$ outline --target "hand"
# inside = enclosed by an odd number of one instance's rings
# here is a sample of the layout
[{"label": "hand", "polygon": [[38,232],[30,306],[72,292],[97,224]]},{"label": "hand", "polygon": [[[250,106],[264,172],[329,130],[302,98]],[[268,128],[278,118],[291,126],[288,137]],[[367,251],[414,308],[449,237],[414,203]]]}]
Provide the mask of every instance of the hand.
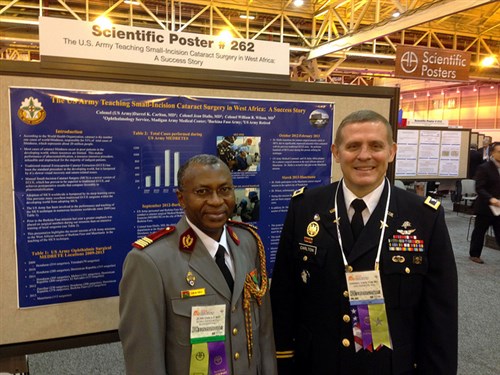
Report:
[{"label": "hand", "polygon": [[490,204],[497,207],[500,207],[500,200],[496,198],[491,198],[490,200]]}]

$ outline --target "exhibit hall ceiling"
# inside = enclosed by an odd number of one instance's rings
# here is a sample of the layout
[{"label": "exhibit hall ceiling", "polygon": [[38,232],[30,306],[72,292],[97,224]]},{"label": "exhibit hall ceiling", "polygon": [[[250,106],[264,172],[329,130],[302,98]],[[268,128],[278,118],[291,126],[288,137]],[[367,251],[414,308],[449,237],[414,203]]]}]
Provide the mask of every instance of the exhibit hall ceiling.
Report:
[{"label": "exhibit hall ceiling", "polygon": [[[290,79],[298,81],[372,85],[375,79],[393,77],[396,49],[401,44],[471,52],[470,80],[500,82],[500,0],[293,0],[227,0],[223,1],[183,0],[134,0],[86,0],[0,0],[0,44],[1,60],[39,60],[38,24],[40,16],[91,21],[104,14],[117,24],[217,36],[224,29],[230,29],[232,37],[290,43]],[[483,67],[481,61],[488,56],[496,57],[491,67]]]}]

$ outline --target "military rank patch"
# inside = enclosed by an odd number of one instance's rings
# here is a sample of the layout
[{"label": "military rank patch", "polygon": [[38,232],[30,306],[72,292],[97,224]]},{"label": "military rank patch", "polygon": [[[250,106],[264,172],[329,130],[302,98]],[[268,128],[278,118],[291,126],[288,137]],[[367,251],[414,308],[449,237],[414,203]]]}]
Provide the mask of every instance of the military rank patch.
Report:
[{"label": "military rank patch", "polygon": [[132,246],[140,250],[142,250],[151,244],[155,241],[172,232],[175,230],[175,226],[169,226],[154,233],[137,240],[133,243],[132,242]]},{"label": "military rank patch", "polygon": [[437,210],[441,203],[441,202],[436,199],[429,196],[425,199],[424,203],[435,210]]}]

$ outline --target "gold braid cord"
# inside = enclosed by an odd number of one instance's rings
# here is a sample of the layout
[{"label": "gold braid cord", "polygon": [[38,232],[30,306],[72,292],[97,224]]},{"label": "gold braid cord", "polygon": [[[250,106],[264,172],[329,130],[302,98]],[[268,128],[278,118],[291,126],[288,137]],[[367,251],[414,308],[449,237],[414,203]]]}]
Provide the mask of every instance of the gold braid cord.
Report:
[{"label": "gold braid cord", "polygon": [[251,361],[253,350],[253,338],[251,314],[251,304],[250,302],[252,297],[256,300],[259,306],[262,304],[262,300],[267,291],[268,281],[267,277],[265,252],[263,244],[259,236],[253,228],[247,225],[243,226],[252,233],[257,242],[260,267],[260,286],[255,283],[250,274],[247,274],[245,280],[243,294],[243,305],[245,320],[245,325],[247,341],[248,360]]}]

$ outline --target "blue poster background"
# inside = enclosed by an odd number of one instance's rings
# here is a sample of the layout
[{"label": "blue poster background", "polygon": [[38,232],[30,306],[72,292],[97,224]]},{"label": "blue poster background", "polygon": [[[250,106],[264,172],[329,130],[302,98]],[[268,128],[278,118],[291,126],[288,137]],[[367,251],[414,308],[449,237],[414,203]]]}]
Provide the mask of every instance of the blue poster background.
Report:
[{"label": "blue poster background", "polygon": [[[26,307],[113,296],[117,295],[123,261],[135,240],[169,225],[175,225],[182,214],[175,193],[177,168],[191,156],[202,153],[216,154],[220,151],[240,158],[240,164],[230,162],[236,191],[238,209],[234,212],[234,219],[248,221],[257,226],[265,246],[268,269],[272,271],[281,229],[292,192],[300,187],[327,184],[330,180],[331,158],[330,148],[332,137],[334,104],[330,103],[300,102],[168,96],[22,88],[10,88],[14,180],[19,306]],[[256,212],[256,196],[261,209],[257,218],[246,215]]]}]

